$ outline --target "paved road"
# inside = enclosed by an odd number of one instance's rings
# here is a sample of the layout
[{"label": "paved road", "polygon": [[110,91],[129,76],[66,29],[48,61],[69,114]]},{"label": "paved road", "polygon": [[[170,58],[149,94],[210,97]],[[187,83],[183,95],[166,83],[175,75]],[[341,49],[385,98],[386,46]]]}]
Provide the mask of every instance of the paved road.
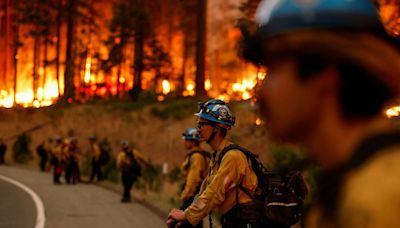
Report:
[{"label": "paved road", "polygon": [[[155,228],[166,227],[164,221],[147,209],[137,203],[123,204],[119,202],[120,196],[115,193],[93,185],[82,184],[76,185],[53,185],[52,182],[51,174],[4,166],[0,166],[0,175],[8,177],[20,182],[33,190],[42,199],[45,209],[45,227],[48,228],[111,228],[123,228],[127,227],[138,228]],[[14,187],[7,184],[7,188],[2,189],[4,183],[0,183],[0,227],[14,227],[2,225],[5,224],[17,224],[17,220],[22,217],[17,215],[21,211],[28,216],[26,221],[31,221],[36,219],[36,210],[32,199],[29,199],[29,195],[18,190]],[[28,205],[21,210],[10,211],[12,217],[5,218],[1,209],[5,209],[10,205],[17,205]],[[13,190],[13,194],[9,193]]]},{"label": "paved road", "polygon": [[0,209],[0,228],[19,228],[34,227],[36,220],[36,210],[34,202],[29,194],[20,188],[9,182],[0,179],[0,194],[1,198]]}]

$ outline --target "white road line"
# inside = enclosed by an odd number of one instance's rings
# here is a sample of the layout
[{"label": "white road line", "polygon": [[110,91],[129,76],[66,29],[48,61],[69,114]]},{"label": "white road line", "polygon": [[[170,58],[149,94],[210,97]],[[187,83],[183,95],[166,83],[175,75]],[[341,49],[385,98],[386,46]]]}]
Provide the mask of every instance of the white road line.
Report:
[{"label": "white road line", "polygon": [[0,179],[1,179],[8,182],[13,184],[19,187],[29,194],[31,196],[35,203],[37,211],[37,215],[35,228],[44,228],[45,226],[45,215],[44,206],[42,201],[38,195],[35,192],[25,185],[17,181],[4,176],[0,175]]}]

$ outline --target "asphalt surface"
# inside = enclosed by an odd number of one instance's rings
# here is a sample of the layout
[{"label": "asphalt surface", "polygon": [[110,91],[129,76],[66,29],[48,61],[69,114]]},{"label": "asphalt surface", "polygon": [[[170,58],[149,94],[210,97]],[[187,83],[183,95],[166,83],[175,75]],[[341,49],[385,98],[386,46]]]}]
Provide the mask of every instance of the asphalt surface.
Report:
[{"label": "asphalt surface", "polygon": [[[45,173],[6,166],[0,166],[0,175],[8,177],[21,183],[33,190],[40,198],[44,204],[45,214],[45,227],[48,228],[112,228],[122,228],[126,227],[141,228],[153,228],[166,227],[165,222],[149,210],[136,202],[124,204],[119,202],[120,196],[113,192],[94,185],[87,184],[69,185],[53,185],[52,181],[52,177],[50,173]],[[9,183],[0,182],[0,228],[5,227],[24,227],[34,227],[35,222],[37,214],[34,202],[28,194],[21,189]]]},{"label": "asphalt surface", "polygon": [[28,193],[23,190],[15,185],[9,182],[0,179],[0,194],[1,198],[0,205],[0,228],[19,228],[34,227],[36,223],[36,208],[34,202]]}]

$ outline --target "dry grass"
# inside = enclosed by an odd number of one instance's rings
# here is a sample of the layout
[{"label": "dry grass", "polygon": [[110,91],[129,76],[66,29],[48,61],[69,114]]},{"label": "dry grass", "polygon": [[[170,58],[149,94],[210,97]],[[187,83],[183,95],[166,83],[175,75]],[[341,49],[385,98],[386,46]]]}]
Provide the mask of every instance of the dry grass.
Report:
[{"label": "dry grass", "polygon": [[[95,134],[101,139],[106,138],[110,141],[114,155],[119,151],[119,140],[126,139],[130,141],[146,156],[153,162],[157,164],[168,162],[170,167],[181,164],[185,153],[182,143],[181,134],[187,127],[193,127],[196,122],[196,118],[190,114],[180,118],[158,118],[150,111],[155,108],[162,110],[172,103],[154,104],[139,110],[127,110],[125,106],[109,103],[107,104],[84,104],[61,108],[55,107],[40,109],[21,109],[17,110],[5,109],[0,109],[0,137],[4,138],[9,148],[7,158],[10,162],[11,148],[18,134],[42,124],[47,123],[43,127],[29,132],[32,139],[31,148],[33,152],[39,143],[48,137],[59,135],[65,137],[72,133],[78,138],[78,144],[85,153],[88,149],[87,135]],[[234,105],[234,110],[237,114],[237,125],[228,135],[233,141],[242,145],[259,154],[264,161],[269,161],[267,152],[270,148],[264,128],[254,125],[255,115],[248,103],[243,102]],[[197,103],[193,101],[193,110],[196,110]],[[205,149],[210,149],[207,145],[203,145]]]}]

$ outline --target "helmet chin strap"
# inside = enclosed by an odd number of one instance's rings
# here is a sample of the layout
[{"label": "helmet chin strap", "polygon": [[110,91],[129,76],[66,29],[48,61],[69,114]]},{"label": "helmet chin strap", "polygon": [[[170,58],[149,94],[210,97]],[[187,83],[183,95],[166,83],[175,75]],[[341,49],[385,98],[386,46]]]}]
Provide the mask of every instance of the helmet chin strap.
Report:
[{"label": "helmet chin strap", "polygon": [[216,134],[220,128],[219,126],[215,126],[213,129],[213,131],[209,138],[207,139],[206,143],[209,144],[210,144],[210,143],[214,138]]}]

